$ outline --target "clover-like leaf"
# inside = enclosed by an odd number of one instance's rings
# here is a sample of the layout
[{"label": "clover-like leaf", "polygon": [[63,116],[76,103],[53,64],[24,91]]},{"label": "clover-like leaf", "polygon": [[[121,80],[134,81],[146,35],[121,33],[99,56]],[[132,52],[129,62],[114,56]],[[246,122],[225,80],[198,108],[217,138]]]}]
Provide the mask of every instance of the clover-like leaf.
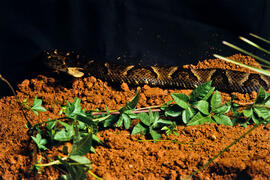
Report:
[{"label": "clover-like leaf", "polygon": [[37,96],[35,96],[34,101],[32,106],[30,107],[33,112],[37,115],[38,115],[38,112],[43,112],[47,111],[44,107],[40,106],[42,105],[42,100],[37,98]]},{"label": "clover-like leaf", "polygon": [[46,149],[45,145],[47,142],[47,140],[42,138],[42,137],[39,133],[35,136],[37,137],[31,136],[31,137],[36,144],[39,150],[47,150],[47,147]]}]

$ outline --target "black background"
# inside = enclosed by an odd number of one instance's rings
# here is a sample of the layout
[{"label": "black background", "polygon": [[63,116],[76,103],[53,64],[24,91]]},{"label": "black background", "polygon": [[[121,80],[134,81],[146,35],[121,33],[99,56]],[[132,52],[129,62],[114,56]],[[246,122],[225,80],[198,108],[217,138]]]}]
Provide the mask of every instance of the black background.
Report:
[{"label": "black background", "polygon": [[[247,33],[251,32],[270,39],[270,0],[264,0],[140,0],[51,0],[39,1],[35,0],[17,1],[1,1],[0,12],[0,32],[1,36],[0,43],[0,73],[15,86],[24,79],[33,77],[45,70],[39,60],[42,50],[50,48],[81,49],[92,59],[103,61],[111,61],[119,57],[125,62],[132,63],[178,65],[193,63],[208,58],[213,58],[212,54],[216,53],[228,56],[237,52],[221,44],[222,39],[244,47],[246,46],[236,38],[240,35],[247,36]],[[10,94],[6,85],[0,81],[0,96]]]}]

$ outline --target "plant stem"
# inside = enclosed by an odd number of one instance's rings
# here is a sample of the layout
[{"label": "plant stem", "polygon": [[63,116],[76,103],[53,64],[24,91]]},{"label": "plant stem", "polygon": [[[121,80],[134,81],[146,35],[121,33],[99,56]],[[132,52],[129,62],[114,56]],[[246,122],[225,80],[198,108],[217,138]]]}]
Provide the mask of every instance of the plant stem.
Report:
[{"label": "plant stem", "polygon": [[265,42],[269,44],[270,44],[270,41],[266,39],[252,33],[249,33],[249,35],[250,35]]},{"label": "plant stem", "polygon": [[[137,114],[138,113],[145,113],[143,112],[148,113],[149,112],[148,108],[147,110],[135,110],[131,113]],[[103,111],[105,112],[93,112],[92,115],[98,115],[107,114],[107,112]],[[112,115],[118,115],[121,113],[118,111],[114,111],[109,113]],[[159,112],[162,110],[158,109],[153,109],[150,111],[155,112]]]},{"label": "plant stem", "polygon": [[[56,160],[49,163],[45,164],[35,164],[35,166],[41,167],[45,167],[54,165],[63,164],[58,160]],[[66,157],[62,158],[62,160],[67,160],[68,158],[69,157]]]},{"label": "plant stem", "polygon": [[98,180],[103,180],[103,179],[99,177],[91,171],[89,169],[88,173],[92,176]]},{"label": "plant stem", "polygon": [[270,76],[270,71],[269,71],[262,69],[257,68],[244,64],[234,60],[229,59],[219,55],[215,54],[214,53],[214,57],[224,60],[228,62],[233,63],[240,66],[250,69],[254,71],[258,72],[267,76]]},{"label": "plant stem", "polygon": [[245,50],[228,42],[225,41],[221,42],[225,45],[226,45],[243,53],[255,58],[256,59],[267,64],[270,64],[268,60],[267,62],[267,60],[255,55],[252,53],[248,52]]},{"label": "plant stem", "polygon": [[25,113],[23,109],[23,106],[21,102],[20,102],[18,97],[14,89],[7,79],[5,79],[0,73],[0,79],[6,83],[8,85],[12,92],[16,100],[16,101],[20,108],[23,114],[23,115],[27,122],[27,126],[30,130],[32,127],[32,126]]},{"label": "plant stem", "polygon": [[151,140],[136,140],[139,142],[145,142],[150,141],[151,142],[155,141],[156,143],[156,141],[165,142],[172,142],[177,144],[181,144],[194,145],[201,145],[205,143],[200,143],[196,144],[192,143],[181,142],[176,140],[153,140],[149,139]]},{"label": "plant stem", "polygon": [[240,136],[240,137],[235,140],[229,145],[222,150],[222,151],[212,158],[206,163],[196,171],[194,172],[190,175],[183,179],[185,179],[185,180],[189,179],[196,174],[201,171],[211,163],[217,158],[230,148],[232,146],[238,142],[243,138],[250,133],[255,129],[261,125],[263,121],[262,121],[258,124],[256,124],[250,129],[245,133]]},{"label": "plant stem", "polygon": [[[263,48],[257,44],[241,36],[239,38],[250,45],[268,54],[270,54],[270,51],[267,50]],[[270,64],[270,62],[265,62],[269,64]]]}]

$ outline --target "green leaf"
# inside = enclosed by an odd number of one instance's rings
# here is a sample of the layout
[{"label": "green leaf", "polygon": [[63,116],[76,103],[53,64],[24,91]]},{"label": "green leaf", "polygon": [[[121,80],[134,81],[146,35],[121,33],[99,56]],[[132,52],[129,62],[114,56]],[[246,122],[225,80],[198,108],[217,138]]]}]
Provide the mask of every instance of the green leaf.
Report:
[{"label": "green leaf", "polygon": [[44,146],[47,142],[47,140],[46,139],[42,139],[42,137],[39,133],[35,136],[37,137],[31,136],[31,137],[36,144],[39,150],[46,150],[48,149]]},{"label": "green leaf", "polygon": [[[66,169],[67,169],[68,173],[61,176],[60,179],[69,180],[82,180],[86,178],[86,174],[85,174],[89,168],[89,166],[80,165],[74,166],[75,165],[71,165],[65,160],[59,159],[59,161],[63,164]],[[85,168],[86,167],[88,168]]]},{"label": "green leaf", "polygon": [[221,97],[221,93],[220,95],[219,91],[215,91],[211,99],[211,103],[210,103],[212,111],[213,110],[217,109],[219,106],[220,106],[222,98]]},{"label": "green leaf", "polygon": [[58,122],[63,126],[65,127],[59,131],[55,133],[54,140],[61,141],[67,141],[71,140],[74,134],[75,134],[74,131],[73,126],[63,122],[59,121]]},{"label": "green leaf", "polygon": [[265,101],[265,105],[266,107],[270,108],[270,96],[268,96]]},{"label": "green leaf", "polygon": [[123,123],[123,116],[122,117],[121,115],[115,124],[116,127],[121,127]]},{"label": "green leaf", "polygon": [[65,115],[68,117],[72,119],[76,119],[77,115],[86,116],[84,112],[81,110],[81,106],[80,104],[81,100],[79,98],[75,97],[74,101],[71,105],[67,100],[67,106],[65,110]]},{"label": "green leaf", "polygon": [[267,93],[265,91],[262,87],[260,87],[258,93],[257,92],[257,97],[255,101],[255,104],[264,103],[265,98],[267,97]]},{"label": "green leaf", "polygon": [[135,94],[135,95],[130,102],[126,103],[126,106],[125,106],[118,111],[121,113],[122,113],[128,110],[132,110],[135,109],[140,97],[140,90],[138,90]]},{"label": "green leaf", "polygon": [[45,108],[41,106],[42,104],[42,100],[37,98],[37,96],[35,96],[33,104],[31,107],[31,110],[37,115],[38,115],[38,111],[40,112],[44,112],[47,110]]},{"label": "green leaf", "polygon": [[170,104],[174,101],[172,100],[169,101],[163,104],[162,105],[160,108],[160,109],[165,111],[165,110],[169,105],[170,107]]},{"label": "green leaf", "polygon": [[177,117],[181,115],[181,112],[182,110],[178,105],[174,104],[172,105],[167,107],[162,110],[166,111],[164,113],[166,117],[169,116],[173,117]]},{"label": "green leaf", "polygon": [[204,83],[198,86],[197,88],[192,91],[189,97],[190,98],[190,102],[192,103],[202,100],[207,100],[211,95],[214,90],[214,87],[211,87],[211,81]]},{"label": "green leaf", "polygon": [[107,118],[106,119],[104,122],[104,127],[107,127],[112,126],[114,126],[112,125],[116,123],[118,119],[118,115],[111,115]]},{"label": "green leaf", "polygon": [[69,155],[72,156],[76,155],[81,156],[85,155],[89,152],[92,145],[92,133],[87,134],[89,135],[83,137],[81,140],[76,143],[73,143],[72,148],[72,149]]},{"label": "green leaf", "polygon": [[179,134],[177,132],[177,126],[176,122],[172,122],[172,124],[171,125],[162,127],[162,129],[160,129],[166,131],[166,135],[168,135],[173,134],[178,136]]},{"label": "green leaf", "polygon": [[223,104],[222,106],[215,108],[217,109],[212,110],[212,112],[214,112],[216,114],[224,114],[228,112],[229,112],[229,111],[231,107],[232,106],[228,105]]},{"label": "green leaf", "polygon": [[214,121],[208,116],[203,116],[199,111],[188,123],[187,125],[191,126],[192,125],[198,125],[206,123],[214,123]]},{"label": "green leaf", "polygon": [[257,117],[260,117],[264,119],[266,119],[270,117],[270,110],[264,107],[256,107],[254,108],[253,108],[255,113],[259,116]]},{"label": "green leaf", "polygon": [[255,124],[259,124],[260,123],[260,119],[256,114],[254,111],[252,114],[252,119]]},{"label": "green leaf", "polygon": [[157,140],[161,138],[162,137],[161,134],[160,134],[156,131],[151,128],[149,130],[150,134],[154,140]]},{"label": "green leaf", "polygon": [[149,109],[149,113],[148,113],[150,124],[154,123],[155,122],[155,118],[153,112],[152,113],[151,109]]},{"label": "green leaf", "polygon": [[195,103],[194,104],[195,107],[201,112],[206,115],[209,115],[209,103],[208,102],[204,100],[201,100]]},{"label": "green leaf", "polygon": [[178,106],[179,106],[184,109],[187,109],[189,107],[188,103],[189,97],[187,95],[178,93],[174,93],[171,95],[174,100]]},{"label": "green leaf", "polygon": [[213,117],[218,124],[222,124],[226,125],[233,126],[233,124],[231,120],[228,116],[224,115],[214,115]]},{"label": "green leaf", "polygon": [[157,124],[159,125],[157,126],[169,125],[173,124],[173,122],[169,120],[159,119],[158,119],[156,123]]},{"label": "green leaf", "polygon": [[253,113],[252,109],[246,109],[244,110],[243,111],[243,115],[246,117],[251,117]]},{"label": "green leaf", "polygon": [[94,141],[100,144],[104,144],[103,143],[95,134],[92,134],[92,141]]},{"label": "green leaf", "polygon": [[124,126],[126,129],[129,129],[131,122],[131,120],[127,114],[123,113],[122,116],[123,116]]},{"label": "green leaf", "polygon": [[195,115],[196,111],[191,107],[189,107],[185,110],[183,110],[182,115],[182,119],[185,124],[187,124],[189,122],[190,118],[191,118]]},{"label": "green leaf", "polygon": [[147,132],[147,128],[145,127],[140,123],[139,123],[135,126],[134,127],[132,131],[131,135],[140,134],[138,133],[146,134]]},{"label": "green leaf", "polygon": [[149,116],[148,117],[147,113],[140,113],[136,116],[141,120],[141,122],[147,126],[150,126],[151,124]]},{"label": "green leaf", "polygon": [[159,113],[157,112],[153,113],[150,109],[149,111],[149,115],[151,116],[149,116],[151,124],[153,124],[151,125],[155,127],[159,125],[157,124],[162,120],[160,119],[159,118]]},{"label": "green leaf", "polygon": [[91,161],[90,163],[90,160],[86,157],[78,155],[73,155],[69,156],[69,158],[70,159],[81,164],[86,165],[90,165]]}]

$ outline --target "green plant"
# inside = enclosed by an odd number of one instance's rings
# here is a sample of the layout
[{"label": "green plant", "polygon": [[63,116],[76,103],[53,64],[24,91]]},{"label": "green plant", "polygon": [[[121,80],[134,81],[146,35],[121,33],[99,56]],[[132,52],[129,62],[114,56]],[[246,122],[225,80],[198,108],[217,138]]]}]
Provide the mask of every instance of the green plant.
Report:
[{"label": "green plant", "polygon": [[243,111],[243,115],[248,119],[246,120],[252,119],[255,124],[259,124],[261,123],[268,124],[270,120],[270,94],[264,91],[263,88],[260,88],[256,99],[254,103],[245,109]]},{"label": "green plant", "polygon": [[[59,157],[55,160],[48,163],[42,164],[41,163],[35,164],[36,169],[37,168],[55,165],[63,165],[65,168],[66,174],[63,175],[62,178],[67,179],[83,179],[86,177],[85,174],[91,168],[89,159],[85,155],[91,151],[92,145],[93,134],[95,127],[96,129],[95,123],[85,123],[86,119],[89,120],[87,115],[84,110],[81,109],[80,102],[79,98],[75,98],[74,102],[72,104],[67,101],[67,105],[64,112],[66,116],[61,119],[49,120],[40,124],[33,126],[37,131],[42,124],[46,124],[46,133],[48,140],[42,139],[41,138],[40,134],[37,134],[36,138],[32,137],[36,143],[39,149],[47,150],[43,146],[46,141],[50,142],[50,146],[58,144],[62,142],[71,141],[73,142],[71,152],[66,152],[67,147],[63,149],[63,152],[68,155],[65,157]],[[63,122],[64,119],[68,122]]]},{"label": "green plant", "polygon": [[149,113],[140,113],[136,115],[136,118],[140,119],[142,121],[136,125],[133,129],[131,134],[133,135],[136,134],[140,134],[138,133],[144,134],[144,135],[149,133],[154,140],[157,140],[161,138],[161,134],[157,131],[168,125],[172,125],[172,122],[168,120],[160,119],[158,111],[153,113],[149,108]]},{"label": "green plant", "polygon": [[36,136],[37,137],[31,136],[31,137],[36,144],[39,150],[47,150],[47,147],[45,147],[45,144],[47,144],[47,140],[42,138],[41,134],[38,133]]},{"label": "green plant", "polygon": [[217,91],[213,92],[215,88],[211,86],[211,82],[208,82],[201,85],[197,88],[193,90],[189,97],[185,94],[173,93],[172,97],[176,104],[167,104],[161,108],[165,111],[165,115],[168,116],[176,117],[180,115],[182,116],[182,120],[185,124],[190,125],[197,125],[207,123],[215,123],[228,125],[232,126],[233,124],[229,117],[225,115],[230,109],[230,104],[221,104],[221,94]]},{"label": "green plant", "polygon": [[30,103],[29,103],[27,99],[24,99],[22,104],[25,109],[32,110],[37,116],[38,114],[38,112],[45,112],[46,110],[42,105],[42,100],[37,98],[37,96],[35,96],[33,103],[33,105],[29,106]]}]

